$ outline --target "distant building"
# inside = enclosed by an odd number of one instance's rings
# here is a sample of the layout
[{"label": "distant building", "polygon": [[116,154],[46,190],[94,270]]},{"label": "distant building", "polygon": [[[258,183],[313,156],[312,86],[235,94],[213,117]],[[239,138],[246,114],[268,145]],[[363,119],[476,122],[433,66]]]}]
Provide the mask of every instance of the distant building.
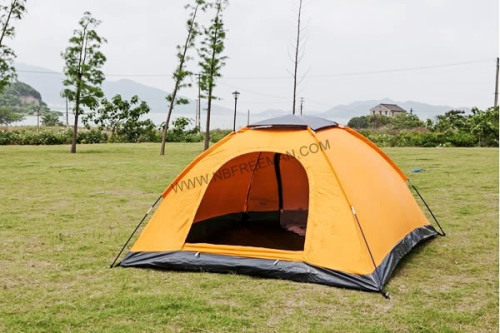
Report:
[{"label": "distant building", "polygon": [[402,114],[406,113],[408,112],[397,105],[393,104],[382,104],[382,103],[370,109],[370,115],[381,115],[389,117],[393,117]]}]

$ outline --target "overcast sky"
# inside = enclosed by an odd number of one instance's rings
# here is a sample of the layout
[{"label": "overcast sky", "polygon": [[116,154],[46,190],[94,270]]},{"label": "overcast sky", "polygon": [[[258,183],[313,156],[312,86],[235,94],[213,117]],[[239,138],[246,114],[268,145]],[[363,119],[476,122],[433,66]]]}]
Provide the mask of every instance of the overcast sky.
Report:
[{"label": "overcast sky", "polygon": [[[298,70],[303,77],[298,96],[305,99],[305,110],[325,111],[335,105],[361,100],[388,98],[403,101],[410,100],[439,105],[490,107],[494,102],[495,60],[499,52],[499,0],[304,0],[303,17],[304,54]],[[22,20],[15,22],[16,38],[8,43],[17,52],[17,61],[61,72],[64,64],[60,55],[84,11],[89,11],[102,22],[97,31],[109,41],[103,50],[108,59],[104,68],[108,80],[130,79],[165,90],[172,89],[171,74],[176,66],[175,49],[185,38],[186,1],[174,0],[27,0],[28,12]],[[224,15],[227,34],[225,54],[228,58],[215,92],[222,99],[218,104],[232,109],[234,102],[230,92],[237,90],[241,92],[237,107],[257,112],[267,109],[292,110],[292,53],[296,26],[297,0],[233,0]],[[185,90],[181,94],[196,99],[195,90]],[[194,60],[190,65],[193,70],[198,71]]]}]

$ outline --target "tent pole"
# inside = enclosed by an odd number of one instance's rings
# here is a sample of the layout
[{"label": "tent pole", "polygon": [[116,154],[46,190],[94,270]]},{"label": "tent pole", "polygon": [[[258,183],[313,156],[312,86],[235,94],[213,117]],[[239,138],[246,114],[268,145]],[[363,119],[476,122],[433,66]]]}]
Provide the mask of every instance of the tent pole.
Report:
[{"label": "tent pole", "polygon": [[432,216],[434,220],[438,226],[441,231],[441,233],[437,233],[441,236],[446,236],[446,234],[441,226],[439,222],[430,208],[418,190],[408,178],[407,180],[409,184],[410,184],[422,201]]},{"label": "tent pole", "polygon": [[274,165],[276,176],[278,191],[279,206],[279,210],[280,214],[283,209],[283,198],[282,181],[280,167],[280,162],[281,154],[279,153],[275,153],[274,158]]},{"label": "tent pole", "polygon": [[244,221],[246,221],[248,208],[248,201],[251,189],[253,182],[254,177],[256,169],[260,160],[260,159],[262,152],[259,152],[256,163],[252,171],[252,174],[250,178],[250,181],[248,185],[246,197],[243,209],[243,213],[242,217]]},{"label": "tent pole", "polygon": [[370,248],[362,228],[360,222],[358,218],[355,210],[353,206],[351,204],[351,209],[357,223],[360,230],[369,254],[374,267],[374,271],[378,279],[380,284],[379,291],[383,296],[385,298],[390,300],[389,293],[384,290],[383,287],[383,282],[379,274],[378,273],[376,264]]},{"label": "tent pole", "polygon": [[146,213],[142,219],[131,234],[128,239],[123,246],[111,265],[110,264],[109,268],[113,268],[116,262],[136,232],[144,221],[151,211],[159,201],[162,197],[162,195],[160,195],[160,196],[149,209]]}]

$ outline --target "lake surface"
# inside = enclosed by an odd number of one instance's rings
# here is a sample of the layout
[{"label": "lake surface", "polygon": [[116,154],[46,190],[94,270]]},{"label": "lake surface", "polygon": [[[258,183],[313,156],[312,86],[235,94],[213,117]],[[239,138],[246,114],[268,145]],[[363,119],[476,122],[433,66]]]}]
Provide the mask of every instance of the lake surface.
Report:
[{"label": "lake surface", "polygon": [[[217,114],[211,115],[211,129],[232,129],[233,125],[233,113],[226,115]],[[151,113],[144,117],[146,119],[150,119],[158,126],[166,120],[166,113]],[[36,126],[37,122],[37,116],[27,116],[23,121],[12,124],[12,126]],[[238,129],[247,125],[247,115],[238,113],[236,121],[236,126]],[[194,125],[195,115],[177,114],[172,114],[171,122],[179,117],[186,117],[192,119],[191,129]],[[271,118],[268,116],[254,116],[250,115],[250,123],[252,123]],[[201,130],[204,131],[206,126],[206,114],[202,114],[201,119]],[[337,123],[346,124],[349,119],[336,119]],[[69,124],[72,125],[74,121],[74,117],[73,114],[69,114]],[[66,120],[65,116],[61,116],[59,120],[65,124]],[[84,125],[80,117],[80,126]],[[40,123],[41,125],[41,118]]]},{"label": "lake surface", "polygon": [[[210,127],[213,129],[232,129],[233,125],[233,115],[218,115],[211,115],[211,123]],[[158,126],[166,120],[166,113],[151,113],[144,117],[146,119],[150,119]],[[37,116],[26,116],[24,120],[19,122],[13,123],[12,126],[37,126]],[[237,115],[236,123],[237,129],[247,125],[247,115]],[[171,122],[179,117],[186,117],[192,119],[192,128],[194,125],[195,116],[183,115],[172,115]],[[201,129],[204,130],[206,123],[206,116],[202,115],[201,118]],[[257,116],[250,119],[251,122],[255,122],[269,118],[270,117],[257,117]],[[74,115],[69,113],[69,124],[72,125],[74,121]],[[59,117],[61,122],[66,123],[66,117],[64,116]],[[84,126],[80,116],[80,125]],[[40,125],[41,123],[41,117],[40,119]]]}]

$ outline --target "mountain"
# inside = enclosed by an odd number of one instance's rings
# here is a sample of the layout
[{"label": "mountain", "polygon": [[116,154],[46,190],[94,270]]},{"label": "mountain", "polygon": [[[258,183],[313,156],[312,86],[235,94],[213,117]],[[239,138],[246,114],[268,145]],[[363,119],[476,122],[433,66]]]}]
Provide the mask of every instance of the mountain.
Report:
[{"label": "mountain", "polygon": [[255,112],[255,116],[260,117],[268,117],[266,118],[277,117],[282,116],[288,114],[289,112],[279,109],[269,109],[256,113]]},{"label": "mountain", "polygon": [[[19,81],[25,82],[34,87],[40,92],[44,101],[52,108],[58,110],[65,110],[65,100],[60,95],[63,88],[62,82],[64,78],[63,74],[46,68],[17,63],[16,68]],[[151,109],[151,113],[166,113],[168,106],[166,99],[167,92],[162,90],[139,83],[132,80],[123,79],[117,81],[105,80],[102,87],[105,97],[110,98],[119,93],[124,99],[129,99],[136,94],[143,100],[147,102]],[[196,102],[188,98],[190,104],[176,106],[174,111],[176,115],[183,115],[195,118]],[[231,114],[232,110],[213,104],[212,115],[224,115]]]},{"label": "mountain", "polygon": [[60,95],[62,88],[63,74],[44,68],[24,64],[16,63],[17,79],[30,85],[40,92],[43,101],[48,104],[52,109],[63,110],[65,106],[65,101]]},{"label": "mountain", "polygon": [[[396,101],[389,98],[377,100],[356,101],[349,104],[343,104],[337,105],[323,112],[305,110],[304,114],[318,116],[345,124],[353,117],[368,115],[371,108],[381,103],[396,104],[408,111],[413,110],[422,120],[431,119],[450,110],[455,109],[470,111],[471,108],[434,105],[413,101]],[[107,98],[112,98],[116,93],[129,100],[133,95],[137,95],[143,100],[147,102],[151,109],[150,117],[155,123],[159,124],[164,121],[168,105],[165,99],[168,92],[127,79],[123,79],[116,81],[106,80],[103,84],[103,90]],[[63,88],[62,83],[64,77],[62,73],[43,68],[20,63],[17,63],[18,79],[29,84],[41,93],[43,101],[52,109],[61,111],[65,110],[65,100],[59,96]],[[232,128],[233,110],[213,104],[212,114],[213,118],[212,128]],[[188,99],[190,104],[176,106],[172,119],[183,116],[195,119],[196,101]],[[251,114],[251,122],[289,114],[289,110],[270,109]],[[240,110],[237,117],[237,126],[246,126],[246,112]],[[202,110],[202,125],[206,112]]]},{"label": "mountain", "polygon": [[458,108],[449,106],[435,105],[412,101],[396,101],[389,98],[385,98],[380,100],[374,100],[358,101],[345,105],[338,105],[322,113],[318,114],[318,116],[337,121],[343,123],[347,123],[351,118],[365,115],[369,115],[369,110],[373,107],[381,103],[390,104],[396,104],[409,112],[411,109],[421,120],[432,119],[436,116],[444,113],[453,109],[458,109],[466,111],[470,111],[470,108],[464,107],[460,107]]}]

